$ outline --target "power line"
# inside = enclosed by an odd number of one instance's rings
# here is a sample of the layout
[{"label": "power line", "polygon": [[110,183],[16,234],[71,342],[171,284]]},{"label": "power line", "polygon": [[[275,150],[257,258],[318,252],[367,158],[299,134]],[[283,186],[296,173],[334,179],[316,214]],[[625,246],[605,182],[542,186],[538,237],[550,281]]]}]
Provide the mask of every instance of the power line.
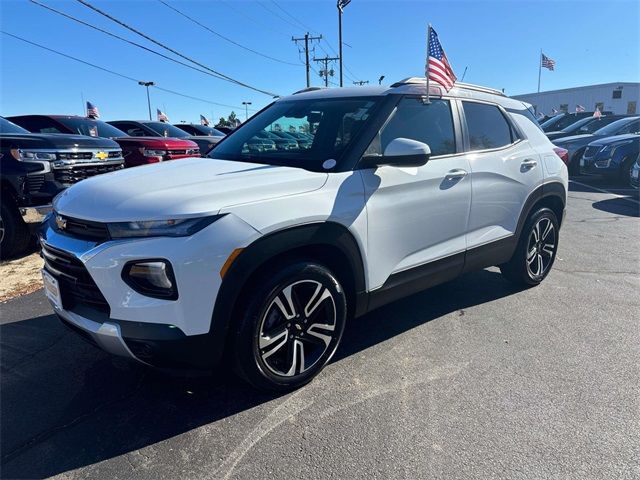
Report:
[{"label": "power line", "polygon": [[288,38],[290,37],[290,35],[280,30],[276,30],[276,29],[264,22],[259,21],[252,17],[248,15],[241,9],[236,8],[231,2],[224,0],[218,0],[229,8],[240,14],[246,18],[250,20],[256,24],[261,26],[264,28],[272,31]]},{"label": "power line", "polygon": [[257,2],[261,7],[288,24],[292,26],[297,29],[301,28],[300,27],[300,26],[292,22],[269,8],[264,4],[260,2]]},{"label": "power line", "polygon": [[[309,27],[302,22],[290,13],[284,8],[278,4],[275,0],[271,0],[271,1],[277,8],[283,12],[306,30],[313,31],[315,31]],[[318,31],[314,33],[318,34]]]},{"label": "power line", "polygon": [[81,4],[129,30],[139,35],[164,49],[169,51],[174,54],[217,75],[222,79],[238,85],[273,97],[278,95],[261,89],[235,79],[229,76],[215,70],[171,48],[145,34],[92,5],[88,2],[84,0],[76,0]]},{"label": "power line", "polygon": [[100,32],[129,44],[135,46],[160,57],[196,71],[210,76],[219,79],[220,77],[205,70],[203,70],[192,65],[173,58],[162,53],[154,50],[143,45],[120,36],[103,29],[90,24],[73,16],[49,6],[38,2],[35,0],[28,0],[32,3],[71,20]]},{"label": "power line", "polygon": [[[31,45],[72,60],[122,78],[138,83],[138,79],[129,76],[109,69],[61,52],[42,45],[10,33],[4,31],[0,31],[3,34]],[[165,92],[219,106],[230,108],[243,108],[238,106],[224,104],[196,97],[185,94],[164,88],[156,86],[153,87]]]},{"label": "power line", "polygon": [[207,26],[164,1],[165,0],[157,0],[162,4],[204,29],[228,42],[241,48],[248,51],[260,56],[277,62],[289,65],[298,66],[300,65],[298,64],[279,59],[271,56],[252,49],[241,44],[213,30]]}]

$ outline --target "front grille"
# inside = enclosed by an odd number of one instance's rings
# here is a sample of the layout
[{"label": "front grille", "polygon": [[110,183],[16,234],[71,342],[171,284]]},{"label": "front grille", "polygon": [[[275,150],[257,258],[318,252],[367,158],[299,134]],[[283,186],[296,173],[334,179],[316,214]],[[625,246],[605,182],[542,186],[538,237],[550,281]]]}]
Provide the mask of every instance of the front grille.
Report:
[{"label": "front grille", "polygon": [[56,278],[59,283],[63,306],[64,310],[72,310],[77,305],[85,305],[105,313],[109,316],[110,310],[109,305],[81,261],[71,254],[47,245],[43,241],[42,246],[42,256],[45,262],[45,269]]},{"label": "front grille", "polygon": [[38,193],[41,189],[44,184],[45,180],[45,175],[28,175],[26,178],[26,188],[30,194]]},{"label": "front grille", "polygon": [[108,158],[111,159],[115,158],[119,158],[122,156],[122,152],[119,150],[115,150],[117,151],[112,151],[108,152]]},{"label": "front grille", "polygon": [[118,170],[124,168],[124,164],[99,164],[85,165],[80,164],[76,165],[71,165],[66,167],[54,169],[54,179],[66,186],[69,186],[82,180],[93,176]]},{"label": "front grille", "polygon": [[168,154],[171,155],[184,155],[188,152],[187,151],[183,149],[181,150],[168,150]]},{"label": "front grille", "polygon": [[63,160],[89,160],[93,158],[93,152],[90,151],[86,152],[62,152],[58,153],[58,159]]},{"label": "front grille", "polygon": [[100,242],[104,242],[110,239],[109,233],[106,224],[97,222],[66,217],[62,217],[66,222],[63,232],[74,237],[92,240]]},{"label": "front grille", "polygon": [[590,146],[586,148],[584,155],[584,157],[592,157],[594,156],[600,151],[601,147],[597,146]]}]

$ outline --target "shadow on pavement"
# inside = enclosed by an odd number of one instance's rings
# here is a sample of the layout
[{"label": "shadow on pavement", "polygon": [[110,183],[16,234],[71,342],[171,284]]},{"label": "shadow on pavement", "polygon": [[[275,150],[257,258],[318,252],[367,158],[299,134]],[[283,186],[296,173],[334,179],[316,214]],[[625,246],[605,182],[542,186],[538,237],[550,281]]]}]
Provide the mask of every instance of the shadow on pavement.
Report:
[{"label": "shadow on pavement", "polygon": [[602,211],[619,215],[634,217],[640,217],[640,205],[622,198],[613,198],[592,203],[593,208]]},{"label": "shadow on pavement", "polygon": [[[2,478],[44,478],[119,456],[226,418],[274,399],[277,395],[261,393],[226,375],[195,379],[169,377],[108,356],[67,332],[52,314],[0,326],[2,386],[0,393],[2,407],[1,426]],[[497,273],[485,270],[468,275],[387,306],[348,324],[342,344],[334,360],[340,360],[448,313],[508,296],[518,291]]]}]

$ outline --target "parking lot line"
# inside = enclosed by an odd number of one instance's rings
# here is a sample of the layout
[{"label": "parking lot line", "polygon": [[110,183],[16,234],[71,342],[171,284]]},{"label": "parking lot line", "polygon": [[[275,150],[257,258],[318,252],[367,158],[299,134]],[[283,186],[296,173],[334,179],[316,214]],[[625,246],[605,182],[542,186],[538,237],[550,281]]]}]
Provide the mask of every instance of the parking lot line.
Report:
[{"label": "parking lot line", "polygon": [[603,189],[573,180],[569,180],[570,182],[599,192],[608,194],[620,199],[629,201],[640,205],[640,201],[630,198],[626,196],[614,193],[611,191]]}]

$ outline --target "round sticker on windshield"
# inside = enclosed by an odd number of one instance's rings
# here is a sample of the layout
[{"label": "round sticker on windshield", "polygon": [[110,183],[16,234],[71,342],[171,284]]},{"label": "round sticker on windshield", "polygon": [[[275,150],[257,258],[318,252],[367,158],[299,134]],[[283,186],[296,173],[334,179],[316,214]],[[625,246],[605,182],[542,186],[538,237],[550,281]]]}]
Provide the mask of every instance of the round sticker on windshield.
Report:
[{"label": "round sticker on windshield", "polygon": [[337,163],[336,160],[332,159],[327,159],[322,165],[325,170],[329,170],[336,166]]}]

